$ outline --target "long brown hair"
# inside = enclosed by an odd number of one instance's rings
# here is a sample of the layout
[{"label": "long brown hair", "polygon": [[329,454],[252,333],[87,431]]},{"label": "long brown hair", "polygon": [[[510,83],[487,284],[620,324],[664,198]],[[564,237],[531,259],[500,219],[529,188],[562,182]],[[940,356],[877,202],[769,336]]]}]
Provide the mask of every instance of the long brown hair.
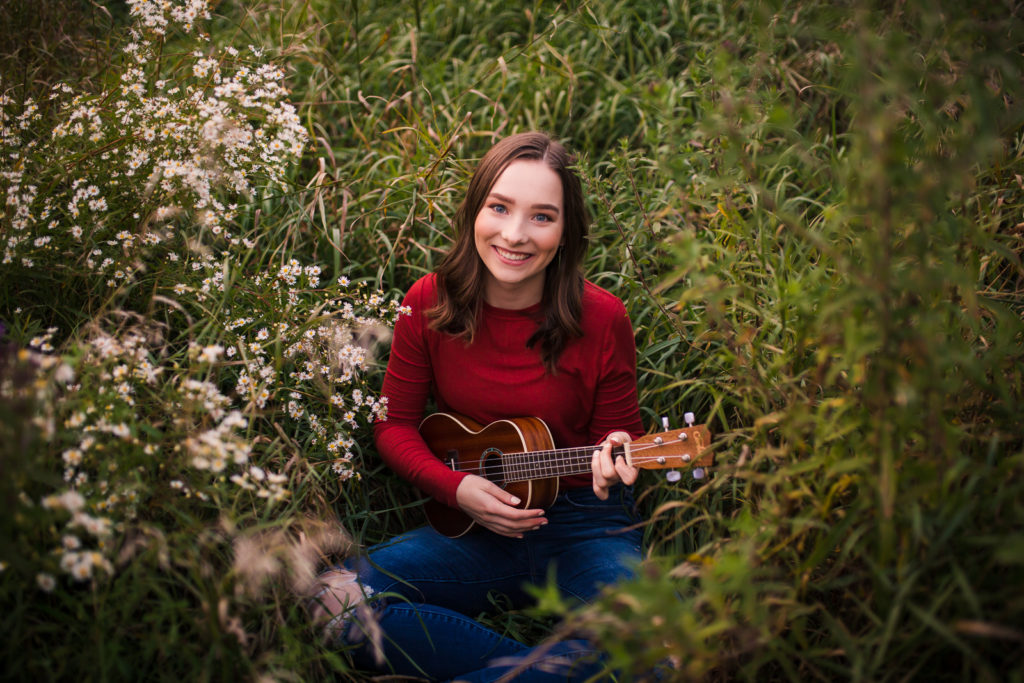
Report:
[{"label": "long brown hair", "polygon": [[561,144],[541,132],[527,132],[506,137],[495,144],[480,161],[470,181],[466,196],[455,214],[454,223],[456,234],[455,244],[437,269],[437,304],[427,312],[431,328],[473,341],[484,297],[485,267],[476,249],[474,225],[477,216],[497,179],[512,162],[522,160],[540,160],[559,176],[562,186],[564,215],[562,244],[557,255],[546,267],[542,297],[543,320],[527,342],[528,347],[539,345],[542,360],[549,372],[555,372],[559,356],[569,341],[582,335],[581,319],[584,281],[581,266],[586,249],[588,222],[580,180],[571,167],[575,160]]}]

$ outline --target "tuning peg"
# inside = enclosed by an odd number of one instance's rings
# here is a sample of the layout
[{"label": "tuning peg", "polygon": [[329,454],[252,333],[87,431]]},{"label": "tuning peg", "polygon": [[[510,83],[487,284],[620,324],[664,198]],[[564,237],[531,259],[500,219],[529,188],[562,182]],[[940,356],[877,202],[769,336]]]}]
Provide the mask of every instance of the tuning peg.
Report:
[{"label": "tuning peg", "polygon": [[699,467],[692,470],[692,475],[695,480],[700,480],[704,478],[705,472],[703,468]]},{"label": "tuning peg", "polygon": [[662,416],[661,418],[661,422],[663,430],[664,431],[668,431],[669,429],[669,421],[667,416]]},{"label": "tuning peg", "polygon": [[685,412],[684,415],[684,421],[688,427],[692,427],[695,422],[695,417],[693,412]]},{"label": "tuning peg", "polygon": [[666,480],[671,483],[675,483],[681,480],[681,473],[677,470],[670,470],[666,472]]}]

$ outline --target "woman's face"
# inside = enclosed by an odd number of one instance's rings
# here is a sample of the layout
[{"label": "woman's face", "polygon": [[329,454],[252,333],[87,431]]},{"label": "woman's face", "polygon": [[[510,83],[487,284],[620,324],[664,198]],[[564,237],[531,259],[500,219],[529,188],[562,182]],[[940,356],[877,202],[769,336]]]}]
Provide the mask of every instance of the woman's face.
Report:
[{"label": "woman's face", "polygon": [[520,160],[510,163],[496,180],[475,219],[474,228],[476,249],[486,267],[484,296],[487,303],[500,308],[522,309],[541,301],[546,267],[556,255],[562,240],[564,219],[562,183],[558,175],[541,160]]}]

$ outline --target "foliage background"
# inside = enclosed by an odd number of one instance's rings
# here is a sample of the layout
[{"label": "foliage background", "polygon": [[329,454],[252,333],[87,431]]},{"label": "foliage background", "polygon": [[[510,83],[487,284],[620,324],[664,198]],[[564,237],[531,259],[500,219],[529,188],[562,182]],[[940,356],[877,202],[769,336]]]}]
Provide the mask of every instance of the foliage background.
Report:
[{"label": "foliage background", "polygon": [[[579,625],[598,633],[626,678],[669,658],[678,680],[1021,680],[1024,633],[1024,498],[1022,436],[1022,99],[1021,8],[1017,3],[723,2],[616,3],[366,2],[224,2],[207,27],[214,46],[259,44],[283,67],[310,143],[282,191],[240,204],[237,228],[274,246],[245,257],[249,274],[278,269],[292,258],[321,265],[326,282],[344,276],[394,298],[435,264],[451,240],[446,229],[474,160],[500,135],[539,127],[578,150],[594,221],[587,276],[625,299],[638,334],[640,400],[650,422],[691,409],[717,433],[715,476],[679,486],[645,474],[640,486],[649,557],[640,576],[583,612],[570,612],[548,590],[535,611],[489,618],[494,626],[535,641]],[[42,593],[34,583],[33,559],[3,558],[3,668],[10,678],[359,678],[342,654],[320,644],[288,586],[286,561],[255,591],[238,568],[239,544],[256,539],[257,556],[283,558],[298,538],[316,538],[318,549],[341,552],[345,543],[305,519],[336,517],[356,542],[369,544],[421,521],[414,496],[379,465],[361,432],[360,477],[342,482],[303,460],[309,429],[285,426],[283,402],[254,420],[247,432],[257,462],[285,464],[294,458],[287,506],[269,511],[238,504],[177,509],[174,498],[150,497],[116,543],[140,548],[107,577]],[[114,78],[113,35],[130,20],[118,2],[95,8],[67,1],[65,13],[30,15],[7,5],[3,86],[23,96],[60,77],[94,90]],[[4,266],[0,302],[11,357],[48,326],[58,324],[57,352],[71,357],[111,307],[98,282],[81,297],[54,297],[56,283]],[[23,422],[48,404],[13,400],[5,394],[5,443],[18,443],[3,460],[10,510],[22,489],[37,499],[60,477],[59,447]],[[227,344],[229,333],[194,324],[173,326],[182,364],[187,343]],[[141,285],[116,301],[118,309],[149,317],[152,293]],[[26,555],[33,541],[12,517],[5,521],[5,552]],[[156,397],[143,423],[169,408]],[[70,268],[68,284],[91,280]],[[4,377],[18,377],[13,359]],[[53,17],[83,18],[72,26]]]}]

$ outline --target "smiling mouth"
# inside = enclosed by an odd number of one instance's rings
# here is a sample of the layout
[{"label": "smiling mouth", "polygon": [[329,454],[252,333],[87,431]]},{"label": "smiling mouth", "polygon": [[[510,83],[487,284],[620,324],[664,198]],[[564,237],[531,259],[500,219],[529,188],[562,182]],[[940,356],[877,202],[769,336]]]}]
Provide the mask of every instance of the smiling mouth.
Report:
[{"label": "smiling mouth", "polygon": [[530,258],[533,254],[528,254],[508,251],[496,246],[494,248],[498,255],[504,259],[509,261],[520,262],[524,261]]}]

